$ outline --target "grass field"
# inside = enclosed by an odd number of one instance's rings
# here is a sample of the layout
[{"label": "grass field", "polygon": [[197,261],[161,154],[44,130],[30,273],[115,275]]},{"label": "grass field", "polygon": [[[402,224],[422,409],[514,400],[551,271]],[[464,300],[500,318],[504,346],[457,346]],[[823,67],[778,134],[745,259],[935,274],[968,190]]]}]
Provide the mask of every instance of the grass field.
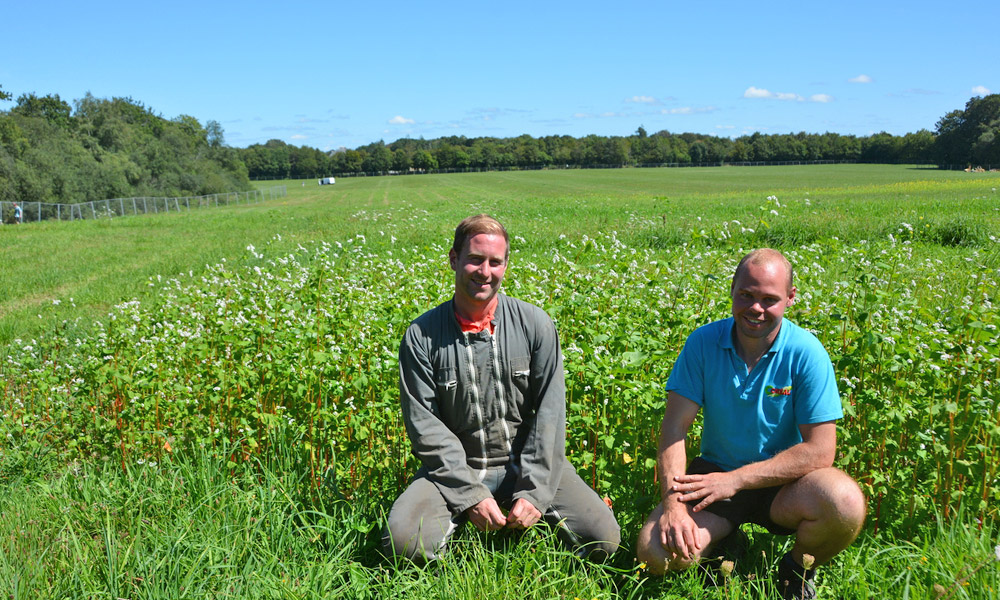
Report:
[{"label": "grass field", "polygon": [[[486,211],[501,217],[526,241],[521,250],[548,248],[559,234],[593,233],[608,229],[648,236],[634,241],[637,246],[662,246],[690,240],[691,232],[732,219],[753,218],[769,195],[784,201],[812,198],[813,209],[796,215],[795,223],[777,228],[791,234],[792,242],[832,237],[882,239],[903,221],[963,229],[963,224],[995,233],[1000,229],[1000,215],[993,190],[1000,182],[996,173],[973,174],[916,167],[864,165],[798,166],[794,167],[595,170],[542,171],[373,178],[341,178],[334,187],[318,186],[315,181],[288,182],[288,198],[265,204],[145,218],[78,222],[52,222],[0,228],[0,344],[50,329],[53,323],[68,317],[103,318],[110,307],[121,300],[143,295],[149,277],[198,272],[222,259],[237,260],[251,244],[259,247],[281,234],[285,249],[302,242],[378,232],[380,225],[367,214],[414,225],[394,232],[403,244],[446,238],[450,226],[469,212]],[[639,221],[650,221],[663,226],[637,232]],[[55,299],[61,303],[57,309],[45,310]]]},{"label": "grass field", "polygon": [[[656,501],[652,467],[666,376],[687,332],[728,312],[728,276],[745,250],[765,245],[782,249],[794,262],[800,295],[789,316],[821,337],[834,362],[847,415],[840,427],[838,464],[858,479],[869,498],[870,517],[860,541],[823,570],[826,597],[995,597],[1000,581],[996,519],[1000,496],[998,396],[1000,373],[1000,318],[994,305],[1000,279],[1000,176],[894,166],[833,165],[796,167],[559,171],[342,179],[333,187],[292,181],[283,200],[195,213],[0,228],[0,340],[4,345],[0,376],[0,587],[16,598],[342,597],[709,598],[771,597],[770,570],[786,541],[751,531],[751,549],[723,588],[706,591],[688,574],[651,581],[631,557],[639,524]],[[614,500],[625,545],[608,566],[581,565],[541,530],[504,552],[485,552],[496,540],[467,532],[448,559],[426,569],[389,566],[375,551],[384,513],[415,467],[398,418],[395,351],[408,320],[449,296],[446,248],[457,221],[475,212],[489,212],[504,221],[514,239],[505,291],[548,309],[559,327],[568,378],[568,456],[590,483]]]}]

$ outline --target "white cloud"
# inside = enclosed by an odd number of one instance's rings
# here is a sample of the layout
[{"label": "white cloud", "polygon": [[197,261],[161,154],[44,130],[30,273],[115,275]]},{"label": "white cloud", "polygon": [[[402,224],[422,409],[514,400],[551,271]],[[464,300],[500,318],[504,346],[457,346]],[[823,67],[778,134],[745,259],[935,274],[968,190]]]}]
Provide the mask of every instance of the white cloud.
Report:
[{"label": "white cloud", "polygon": [[412,119],[405,118],[398,115],[387,121],[391,124],[413,124],[416,122]]},{"label": "white cloud", "polygon": [[848,81],[852,83],[856,83],[865,84],[873,82],[872,78],[864,74],[862,74],[848,80]]},{"label": "white cloud", "polygon": [[774,97],[772,93],[765,89],[760,89],[750,86],[744,93],[744,98],[769,98]]},{"label": "white cloud", "polygon": [[[766,89],[750,86],[744,93],[743,97],[750,99],[768,99],[784,101],[804,102],[807,99],[797,93],[790,93],[772,92]],[[821,103],[825,103],[833,101],[833,97],[827,94],[816,94],[809,97],[808,101]]]},{"label": "white cloud", "polygon": [[804,99],[797,94],[791,93],[776,93],[775,96],[778,100],[789,101],[801,101]]},{"label": "white cloud", "polygon": [[585,113],[576,113],[572,116],[575,118],[590,118],[592,115]]},{"label": "white cloud", "polygon": [[791,93],[776,93],[765,89],[757,88],[752,86],[744,92],[744,98],[776,99],[786,101],[801,101],[804,99],[797,94]]},{"label": "white cloud", "polygon": [[296,135],[292,135],[290,139],[297,140],[301,140],[308,139],[308,136],[301,134],[294,134]]},{"label": "white cloud", "polygon": [[635,96],[626,99],[625,102],[633,103],[652,104],[656,104],[658,103],[655,98],[648,96]]},{"label": "white cloud", "polygon": [[992,91],[984,86],[979,85],[972,88],[972,92],[977,95],[982,96],[991,95]]},{"label": "white cloud", "polygon": [[715,112],[717,109],[713,106],[707,106],[703,107],[680,107],[668,109],[663,109],[659,111],[659,114],[666,115],[686,115],[701,114]]}]

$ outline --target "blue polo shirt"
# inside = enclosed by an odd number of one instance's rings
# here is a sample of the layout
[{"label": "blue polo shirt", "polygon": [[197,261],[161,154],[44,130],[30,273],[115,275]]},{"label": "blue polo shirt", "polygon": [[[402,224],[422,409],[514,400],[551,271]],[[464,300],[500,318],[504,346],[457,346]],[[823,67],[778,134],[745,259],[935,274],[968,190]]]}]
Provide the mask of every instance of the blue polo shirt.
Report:
[{"label": "blue polo shirt", "polygon": [[832,364],[827,352],[813,334],[784,319],[772,346],[750,373],[734,348],[733,339],[734,318],[730,317],[701,327],[689,336],[669,377],[666,388],[698,404],[703,410],[703,427],[701,450],[702,457],[728,470],[766,459],[802,441],[798,426],[840,419],[843,415]]}]

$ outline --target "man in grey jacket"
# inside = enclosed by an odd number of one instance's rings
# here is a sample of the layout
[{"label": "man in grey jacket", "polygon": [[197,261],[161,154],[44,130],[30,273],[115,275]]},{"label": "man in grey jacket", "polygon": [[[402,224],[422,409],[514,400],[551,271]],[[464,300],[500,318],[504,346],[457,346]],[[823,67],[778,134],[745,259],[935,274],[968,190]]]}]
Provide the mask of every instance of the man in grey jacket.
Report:
[{"label": "man in grey jacket", "polygon": [[509,259],[509,238],[501,223],[484,214],[464,219],[457,228],[448,261],[456,276],[454,297],[415,319],[406,332],[399,353],[402,415],[413,453],[423,464],[406,490],[393,504],[383,536],[385,552],[420,562],[437,558],[456,529],[468,520],[481,531],[528,529],[543,519],[556,527],[558,537],[585,556],[600,560],[615,552],[620,541],[619,527],[608,505],[580,478],[565,456],[565,383],[558,337],[553,322],[542,309],[498,293]]}]

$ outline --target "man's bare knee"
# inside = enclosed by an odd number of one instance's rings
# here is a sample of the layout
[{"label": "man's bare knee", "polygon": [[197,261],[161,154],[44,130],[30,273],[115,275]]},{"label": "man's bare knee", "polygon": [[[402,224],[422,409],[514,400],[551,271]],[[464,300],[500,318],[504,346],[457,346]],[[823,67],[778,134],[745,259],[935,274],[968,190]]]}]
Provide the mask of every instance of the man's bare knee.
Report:
[{"label": "man's bare knee", "polygon": [[694,553],[690,559],[677,555],[663,548],[655,538],[654,533],[656,528],[647,523],[641,532],[637,541],[636,556],[640,563],[645,564],[647,573],[656,576],[661,576],[670,571],[679,571],[687,569],[697,564],[700,558],[700,553]]},{"label": "man's bare knee", "polygon": [[651,551],[651,548],[641,546],[637,548],[637,557],[641,563],[646,565],[646,570],[648,574],[656,576],[661,576],[670,571],[679,571],[687,569],[697,564],[698,560],[697,558],[688,559],[680,556],[676,556],[664,550],[659,552]]}]

